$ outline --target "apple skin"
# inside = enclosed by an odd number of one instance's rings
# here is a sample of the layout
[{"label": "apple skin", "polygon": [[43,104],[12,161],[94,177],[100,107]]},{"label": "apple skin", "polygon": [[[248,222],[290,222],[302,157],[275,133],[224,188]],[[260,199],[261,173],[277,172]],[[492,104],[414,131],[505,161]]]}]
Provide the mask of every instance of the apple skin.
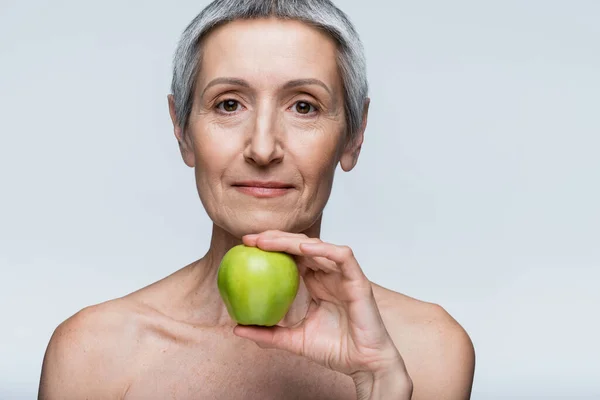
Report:
[{"label": "apple skin", "polygon": [[233,247],[226,253],[221,261],[218,272],[217,281],[219,291],[231,318],[239,324],[244,325],[275,326],[286,315],[297,294],[299,283],[299,273],[293,257],[286,253],[267,251],[241,244]]}]

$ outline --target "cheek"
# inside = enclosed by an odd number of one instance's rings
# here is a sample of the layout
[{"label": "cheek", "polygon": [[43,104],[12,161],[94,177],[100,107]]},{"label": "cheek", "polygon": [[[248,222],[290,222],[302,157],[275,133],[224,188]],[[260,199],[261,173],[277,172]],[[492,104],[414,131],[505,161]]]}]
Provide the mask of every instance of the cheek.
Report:
[{"label": "cheek", "polygon": [[334,135],[328,137],[324,135],[319,138],[305,138],[299,143],[295,147],[294,155],[295,163],[306,181],[306,183],[313,187],[318,184],[328,184],[329,182],[327,178],[332,176],[335,170],[339,158],[338,143]]},{"label": "cheek", "polygon": [[226,153],[222,147],[220,150],[218,145],[207,143],[198,143],[195,147],[196,170],[201,173],[213,174],[213,170],[220,170],[226,158]]},{"label": "cheek", "polygon": [[196,165],[196,175],[202,176],[211,181],[220,176],[223,171],[239,153],[239,146],[236,140],[223,132],[218,132],[205,131],[194,134],[194,154]]}]

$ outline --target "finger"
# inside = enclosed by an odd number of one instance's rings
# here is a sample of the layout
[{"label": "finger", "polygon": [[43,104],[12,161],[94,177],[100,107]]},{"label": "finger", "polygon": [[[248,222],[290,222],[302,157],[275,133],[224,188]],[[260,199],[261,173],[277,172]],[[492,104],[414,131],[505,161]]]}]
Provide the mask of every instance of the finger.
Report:
[{"label": "finger", "polygon": [[296,237],[294,236],[302,237],[306,238],[307,236],[305,234],[295,233],[285,231],[277,230],[268,230],[259,234],[259,236],[264,237]]},{"label": "finger", "polygon": [[256,246],[256,241],[260,238],[265,238],[286,237],[293,237],[297,236],[298,237],[307,238],[307,236],[303,234],[299,234],[293,233],[277,230],[269,230],[261,233],[244,235],[242,238],[243,243],[249,246]]},{"label": "finger", "polygon": [[302,342],[301,331],[297,328],[290,328],[278,326],[267,327],[257,326],[249,326],[237,325],[233,331],[237,336],[251,340],[257,344],[260,348],[275,348],[293,353],[298,355],[302,355]]},{"label": "finger", "polygon": [[[300,244],[305,243],[321,243],[321,240],[317,238],[310,238],[303,234],[297,234],[279,231],[267,231],[263,233],[255,235],[248,235],[244,238],[247,245],[257,247],[267,251],[279,251],[298,256],[304,255],[300,248]],[[327,272],[340,272],[340,269],[335,262],[324,257],[308,257],[299,263],[315,271],[319,270]],[[305,269],[301,269],[302,274]]]},{"label": "finger", "polygon": [[313,271],[322,271],[330,273],[337,273],[341,272],[340,268],[335,262],[324,257],[303,257],[301,264],[304,264],[309,269]]},{"label": "finger", "polygon": [[269,238],[282,237],[290,237],[307,238],[306,234],[288,232],[279,230],[268,230],[257,234],[249,235],[247,236],[252,236]]},{"label": "finger", "polygon": [[253,234],[251,235],[246,235],[242,237],[242,243],[247,246],[254,247],[255,247],[256,241],[256,240],[258,236],[257,234]]},{"label": "finger", "polygon": [[309,238],[303,235],[292,234],[288,236],[282,236],[260,237],[257,239],[255,245],[260,248],[267,251],[280,251],[297,256],[303,257],[299,264],[315,271],[322,271],[330,273],[335,272],[341,272],[340,268],[337,263],[325,257],[314,256],[304,257],[305,255],[300,248],[300,245],[304,243],[322,243],[320,239],[316,238]]},{"label": "finger", "polygon": [[312,270],[308,270],[304,277],[304,283],[315,304],[320,305],[322,301],[325,301],[340,306],[342,302],[348,299],[342,298],[337,293],[333,293],[328,286],[323,284],[322,279],[318,272]]},{"label": "finger", "polygon": [[367,278],[356,260],[352,251],[348,246],[339,246],[324,242],[316,243],[308,243],[306,242],[299,245],[302,254],[314,257],[323,257],[332,261],[338,265],[343,276],[352,280],[364,280]]},{"label": "finger", "polygon": [[300,248],[300,244],[305,243],[321,243],[320,239],[314,238],[309,238],[305,236],[298,236],[261,236],[256,239],[255,245],[263,250],[272,251],[281,251],[290,254],[300,256],[304,255]]}]

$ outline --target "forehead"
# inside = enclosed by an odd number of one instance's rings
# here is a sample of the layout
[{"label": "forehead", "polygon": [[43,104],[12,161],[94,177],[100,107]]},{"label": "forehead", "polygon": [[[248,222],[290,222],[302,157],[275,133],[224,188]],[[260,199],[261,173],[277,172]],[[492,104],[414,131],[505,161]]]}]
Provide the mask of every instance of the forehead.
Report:
[{"label": "forehead", "polygon": [[231,77],[242,78],[256,84],[273,84],[296,79],[319,79],[336,90],[340,83],[337,61],[337,43],[327,33],[300,21],[270,18],[266,19],[237,20],[225,24],[215,29],[204,38],[202,49],[202,62],[198,78],[200,82],[206,82],[218,77]]}]

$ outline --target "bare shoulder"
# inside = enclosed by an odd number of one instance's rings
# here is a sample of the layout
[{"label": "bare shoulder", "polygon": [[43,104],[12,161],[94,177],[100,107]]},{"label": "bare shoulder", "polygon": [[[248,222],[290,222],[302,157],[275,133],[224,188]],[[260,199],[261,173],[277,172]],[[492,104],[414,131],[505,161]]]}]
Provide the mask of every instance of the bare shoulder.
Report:
[{"label": "bare shoulder", "polygon": [[105,398],[122,398],[127,388],[126,376],[123,369],[131,360],[139,334],[139,314],[134,304],[124,299],[117,299],[84,308],[60,324],[55,330],[47,347],[43,363],[39,391],[39,399],[46,400],[60,399]]},{"label": "bare shoulder", "polygon": [[373,284],[373,291],[386,326],[405,362],[414,384],[413,400],[460,400],[469,399],[472,385],[475,365],[475,354],[473,344],[467,332],[442,306],[422,301]]}]

